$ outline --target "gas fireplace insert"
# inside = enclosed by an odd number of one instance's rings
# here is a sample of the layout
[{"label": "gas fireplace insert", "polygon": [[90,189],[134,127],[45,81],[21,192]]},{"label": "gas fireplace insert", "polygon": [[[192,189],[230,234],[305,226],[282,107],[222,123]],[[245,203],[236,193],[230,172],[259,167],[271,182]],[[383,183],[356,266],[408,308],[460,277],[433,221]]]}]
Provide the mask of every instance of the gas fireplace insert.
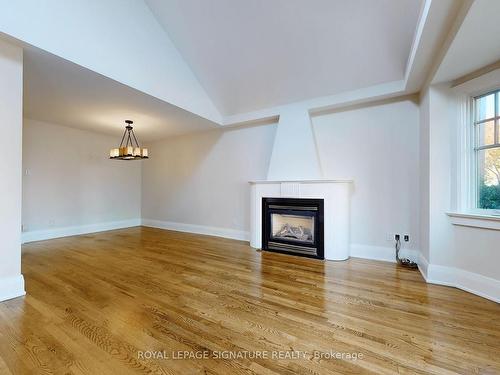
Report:
[{"label": "gas fireplace insert", "polygon": [[270,251],[315,258],[320,259],[324,259],[323,224],[323,212],[324,206],[323,199],[289,198],[262,198],[262,249]]}]

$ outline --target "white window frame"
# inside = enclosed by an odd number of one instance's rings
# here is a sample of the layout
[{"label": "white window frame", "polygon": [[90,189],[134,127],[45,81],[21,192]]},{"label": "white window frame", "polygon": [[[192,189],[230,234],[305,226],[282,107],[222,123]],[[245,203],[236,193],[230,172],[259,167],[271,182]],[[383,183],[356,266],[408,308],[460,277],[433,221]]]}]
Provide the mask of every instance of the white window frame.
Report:
[{"label": "white window frame", "polygon": [[[483,219],[488,220],[500,221],[500,210],[490,209],[482,209],[478,208],[478,169],[476,145],[474,99],[485,94],[500,90],[500,69],[499,69],[452,88],[459,110],[459,115],[457,119],[458,125],[455,136],[456,143],[454,152],[456,159],[455,199],[452,203],[452,211],[448,214],[457,220],[466,221],[475,218],[479,220]],[[499,229],[500,224],[494,223],[495,229]],[[487,222],[484,227],[489,227],[491,222]],[[469,225],[472,226],[481,226],[479,225]],[[466,225],[462,223],[458,225]]]},{"label": "white window frame", "polygon": [[[475,186],[471,189],[472,199],[472,208],[486,214],[500,214],[500,209],[485,209],[479,208],[479,193],[478,189],[480,172],[478,168],[479,164],[479,155],[480,151],[490,149],[500,148],[498,116],[499,112],[498,104],[500,92],[500,87],[495,88],[497,89],[487,91],[478,95],[472,96],[470,99],[470,120],[469,124],[472,128],[472,139],[473,155],[472,162],[473,174],[471,177],[474,181],[470,182]],[[487,96],[494,93],[495,93],[494,100],[495,113],[493,118],[489,119],[484,119],[477,123],[484,123],[488,121],[494,120],[494,144],[491,145],[479,146],[479,129],[476,123],[476,109],[475,105],[477,99]]]},{"label": "white window frame", "polygon": [[455,152],[457,156],[457,173],[456,194],[457,202],[455,206],[457,212],[470,213],[475,209],[475,198],[477,195],[477,184],[474,177],[476,172],[475,171],[474,129],[471,125],[473,121],[473,113],[471,103],[472,95],[467,95],[461,94],[458,99],[460,103],[459,126],[456,138],[456,144],[457,148]]}]

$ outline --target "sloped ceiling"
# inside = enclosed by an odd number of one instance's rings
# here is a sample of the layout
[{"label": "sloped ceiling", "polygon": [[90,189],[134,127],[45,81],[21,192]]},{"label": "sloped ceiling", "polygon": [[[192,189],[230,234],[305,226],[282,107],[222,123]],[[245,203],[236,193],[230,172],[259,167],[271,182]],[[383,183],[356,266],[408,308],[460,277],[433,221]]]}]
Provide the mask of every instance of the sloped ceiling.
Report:
[{"label": "sloped ceiling", "polygon": [[4,34],[18,42],[23,46],[32,46],[48,52],[65,60],[86,68],[137,90],[214,122],[221,122],[221,117],[211,100],[183,59],[163,28],[159,24],[144,1],[140,0],[79,0],[63,1],[59,0],[23,1],[0,0],[0,38]]},{"label": "sloped ceiling", "polygon": [[145,0],[160,23],[223,115],[232,115],[316,97],[330,95],[373,85],[403,79],[422,4],[421,0],[230,0]]},{"label": "sloped ceiling", "polygon": [[494,0],[475,0],[469,11],[446,54],[434,78],[434,82],[443,82],[456,79],[485,66],[500,61],[500,1]]},{"label": "sloped ceiling", "polygon": [[191,132],[219,128],[217,124],[180,108],[56,56],[33,47],[26,47],[24,53],[24,116],[33,119],[116,136],[118,142],[124,130],[124,120],[129,119],[133,120],[135,129],[140,141],[147,142],[167,137]]},{"label": "sloped ceiling", "polygon": [[[124,118],[135,120],[143,140],[153,140],[187,132],[266,121],[276,121],[286,108],[302,106],[304,110],[318,111],[416,92],[420,89],[436,51],[442,49],[441,41],[450,29],[448,19],[454,19],[458,9],[473,0],[414,0],[129,0],[106,0],[97,3],[79,0],[69,3],[56,0],[46,0],[42,8],[27,2],[6,2],[5,12],[0,12],[0,37],[6,37],[25,48],[25,115],[30,118],[113,134],[121,133]],[[133,18],[135,23],[124,28],[122,20]],[[100,17],[90,17],[96,10]],[[81,26],[88,18],[89,26]]]}]

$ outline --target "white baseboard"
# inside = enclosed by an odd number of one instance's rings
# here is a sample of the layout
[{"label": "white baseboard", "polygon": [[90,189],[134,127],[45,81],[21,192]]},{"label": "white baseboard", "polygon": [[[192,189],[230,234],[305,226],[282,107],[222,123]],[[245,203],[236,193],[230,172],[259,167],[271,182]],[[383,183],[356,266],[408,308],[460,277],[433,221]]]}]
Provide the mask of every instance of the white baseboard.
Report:
[{"label": "white baseboard", "polygon": [[[226,228],[214,227],[149,219],[133,219],[127,220],[45,230],[22,233],[22,242],[25,243],[62,237],[85,234],[144,225],[142,226],[214,236],[245,241],[249,241],[249,232]],[[500,280],[498,280],[456,268],[430,264],[417,250],[407,249],[401,249],[401,257],[408,258],[419,263],[419,269],[427,283],[455,287],[491,300],[500,303]],[[382,261],[395,262],[395,249],[391,247],[373,246],[361,244],[350,244],[351,256],[362,258]],[[4,279],[0,279],[0,301],[18,297],[24,295],[24,279],[21,274],[19,277]]]},{"label": "white baseboard", "polygon": [[22,243],[25,243],[50,239],[78,235],[93,233],[111,230],[127,228],[141,225],[141,219],[131,219],[127,220],[108,222],[84,225],[49,229],[45,230],[22,232]]},{"label": "white baseboard", "polygon": [[0,278],[0,302],[3,301],[19,297],[25,295],[24,278],[22,274],[17,276],[12,277]]},{"label": "white baseboard", "polygon": [[429,264],[426,258],[420,253],[419,255],[418,262],[418,268],[424,279],[427,281],[427,277]]},{"label": "white baseboard", "polygon": [[[395,247],[389,247],[375,246],[360,244],[351,244],[350,249],[350,256],[355,257],[383,261],[396,262],[395,257]],[[411,249],[406,249],[402,248],[400,252],[400,257],[409,259],[413,261],[418,261],[419,251]]]},{"label": "white baseboard", "polygon": [[500,280],[495,279],[457,268],[438,265],[428,263],[427,259],[421,256],[419,264],[419,269],[427,283],[455,287],[495,302],[500,303]]},{"label": "white baseboard", "polygon": [[[437,265],[429,264],[426,258],[421,255],[419,251],[408,249],[402,249],[400,254],[402,258],[407,258],[418,263],[419,270],[427,283],[455,287],[490,300],[500,303],[500,280],[493,279],[488,277],[456,268]],[[395,262],[395,249],[390,247],[385,247],[356,244],[351,244],[351,256],[360,258],[391,262]]]},{"label": "white baseboard", "polygon": [[191,224],[182,223],[174,222],[162,221],[150,219],[142,219],[142,225],[147,227],[151,227],[170,230],[176,231],[193,233],[214,236],[245,241],[249,241],[249,232],[226,228],[214,227]]}]

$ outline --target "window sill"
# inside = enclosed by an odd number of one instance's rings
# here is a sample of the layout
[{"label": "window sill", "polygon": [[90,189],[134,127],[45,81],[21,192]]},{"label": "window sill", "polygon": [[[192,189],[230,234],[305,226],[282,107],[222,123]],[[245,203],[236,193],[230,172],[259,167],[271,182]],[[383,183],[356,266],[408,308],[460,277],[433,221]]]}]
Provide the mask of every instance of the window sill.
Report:
[{"label": "window sill", "polygon": [[496,230],[500,230],[500,216],[491,215],[475,213],[466,213],[448,212],[447,214],[450,218],[451,224],[455,225],[488,229]]}]

